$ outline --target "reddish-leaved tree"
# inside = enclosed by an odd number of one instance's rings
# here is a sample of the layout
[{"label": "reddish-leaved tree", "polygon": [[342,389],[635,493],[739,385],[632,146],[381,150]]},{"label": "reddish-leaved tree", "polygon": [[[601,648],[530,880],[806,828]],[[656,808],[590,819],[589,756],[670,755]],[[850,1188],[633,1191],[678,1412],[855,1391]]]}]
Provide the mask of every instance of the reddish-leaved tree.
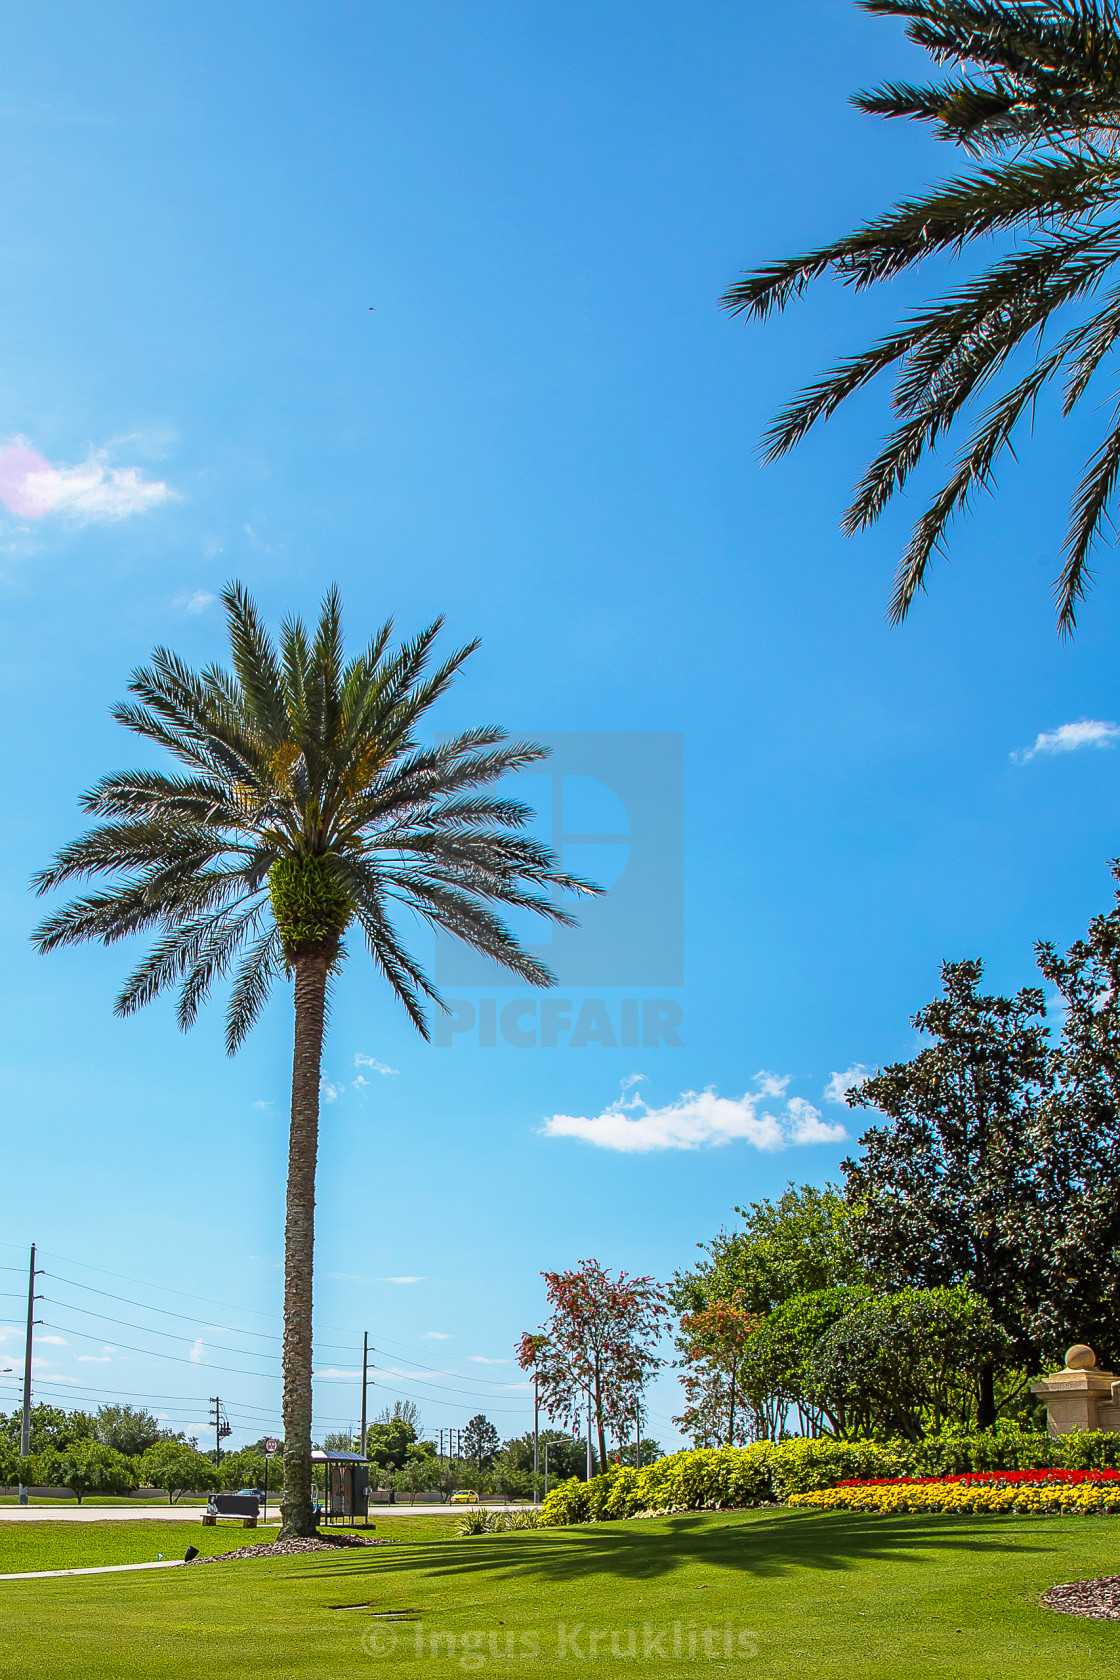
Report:
[{"label": "reddish-leaved tree", "polygon": [[730,1299],[713,1299],[704,1309],[681,1316],[678,1346],[682,1351],[683,1383],[688,1403],[683,1414],[672,1420],[687,1430],[700,1445],[713,1440],[728,1446],[744,1443],[743,1369],[750,1343],[764,1319],[745,1308],[743,1291],[735,1290]]},{"label": "reddish-leaved tree", "polygon": [[639,1408],[642,1391],[652,1372],[663,1363],[655,1350],[667,1312],[661,1286],[651,1277],[633,1277],[622,1271],[616,1277],[591,1258],[568,1272],[543,1272],[551,1314],[540,1331],[522,1335],[517,1355],[520,1368],[537,1376],[542,1406],[549,1415],[578,1430],[588,1399],[596,1428],[600,1466],[606,1465],[606,1430],[620,1437],[629,1433]]}]

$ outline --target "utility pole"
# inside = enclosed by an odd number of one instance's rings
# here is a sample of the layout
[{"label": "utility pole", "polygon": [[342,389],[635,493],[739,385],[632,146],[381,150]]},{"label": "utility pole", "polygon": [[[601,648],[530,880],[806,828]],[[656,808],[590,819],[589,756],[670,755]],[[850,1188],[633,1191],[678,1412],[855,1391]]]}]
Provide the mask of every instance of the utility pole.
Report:
[{"label": "utility pole", "polygon": [[534,1504],[540,1504],[539,1475],[539,1382],[538,1373],[534,1372],[534,1437],[533,1460],[533,1490]]},{"label": "utility pole", "polygon": [[589,1383],[588,1389],[587,1418],[586,1476],[588,1483],[592,1478],[592,1424],[591,1389]]},{"label": "utility pole", "polygon": [[641,1443],[640,1431],[641,1425],[641,1415],[640,1408],[636,1410],[635,1421],[635,1469],[641,1469],[640,1457]]},{"label": "utility pole", "polygon": [[220,1397],[210,1397],[210,1404],[213,1412],[209,1423],[215,1428],[216,1444],[216,1467],[220,1467],[221,1451],[221,1440],[231,1434],[231,1428],[224,1414]]},{"label": "utility pole", "polygon": [[361,1432],[359,1444],[359,1452],[363,1459],[366,1455],[367,1415],[367,1379],[368,1356],[368,1332],[363,1332],[362,1374],[361,1415]]},{"label": "utility pole", "polygon": [[[36,1266],[36,1244],[31,1244],[24,1358],[23,1393],[20,1445],[21,1458],[26,1458],[30,1451],[30,1419],[33,1339]],[[21,1482],[18,1496],[20,1505],[28,1505],[28,1489]]]},{"label": "utility pole", "polygon": [[544,1445],[544,1495],[547,1500],[549,1486],[549,1451],[550,1443],[546,1441]]}]

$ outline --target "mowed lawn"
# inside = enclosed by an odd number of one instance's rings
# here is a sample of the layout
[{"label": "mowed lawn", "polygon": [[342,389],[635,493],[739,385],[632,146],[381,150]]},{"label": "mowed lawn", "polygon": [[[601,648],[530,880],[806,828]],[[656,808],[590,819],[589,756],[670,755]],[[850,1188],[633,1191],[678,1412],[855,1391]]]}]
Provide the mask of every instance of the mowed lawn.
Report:
[{"label": "mowed lawn", "polygon": [[[377,1528],[397,1543],[364,1552],[193,1566],[173,1571],[0,1583],[0,1642],[5,1680],[181,1677],[428,1675],[515,1671],[520,1675],[625,1674],[877,1677],[966,1676],[989,1680],[1113,1667],[1120,1658],[1120,1626],[1058,1616],[1039,1607],[1038,1596],[1056,1582],[1120,1571],[1120,1520],[1113,1518],[876,1517],[841,1513],[764,1511],[690,1516],[466,1539],[451,1536],[447,1518],[388,1519]],[[189,1540],[218,1550],[253,1538],[238,1527],[213,1531],[153,1524],[0,1534],[3,1568],[65,1566],[180,1551]]]}]

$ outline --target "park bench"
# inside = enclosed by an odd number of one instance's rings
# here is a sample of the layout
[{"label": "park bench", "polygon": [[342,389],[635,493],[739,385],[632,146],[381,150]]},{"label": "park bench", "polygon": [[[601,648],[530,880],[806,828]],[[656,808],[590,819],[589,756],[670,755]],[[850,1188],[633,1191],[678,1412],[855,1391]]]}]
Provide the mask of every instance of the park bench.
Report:
[{"label": "park bench", "polygon": [[219,1519],[242,1519],[244,1527],[257,1527],[259,1510],[259,1499],[254,1497],[214,1494],[210,1496],[208,1507],[202,1518],[203,1526],[214,1526]]}]

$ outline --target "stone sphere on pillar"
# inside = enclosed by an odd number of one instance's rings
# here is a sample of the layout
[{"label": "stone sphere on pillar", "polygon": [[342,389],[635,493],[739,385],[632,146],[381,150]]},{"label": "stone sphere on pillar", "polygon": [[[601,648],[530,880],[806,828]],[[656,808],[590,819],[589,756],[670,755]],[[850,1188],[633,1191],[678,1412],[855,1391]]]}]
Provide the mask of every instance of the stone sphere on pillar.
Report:
[{"label": "stone sphere on pillar", "polygon": [[1096,1366],[1096,1356],[1094,1351],[1088,1346],[1084,1344],[1076,1344],[1069,1348],[1066,1354],[1066,1368],[1074,1370],[1087,1370]]}]

